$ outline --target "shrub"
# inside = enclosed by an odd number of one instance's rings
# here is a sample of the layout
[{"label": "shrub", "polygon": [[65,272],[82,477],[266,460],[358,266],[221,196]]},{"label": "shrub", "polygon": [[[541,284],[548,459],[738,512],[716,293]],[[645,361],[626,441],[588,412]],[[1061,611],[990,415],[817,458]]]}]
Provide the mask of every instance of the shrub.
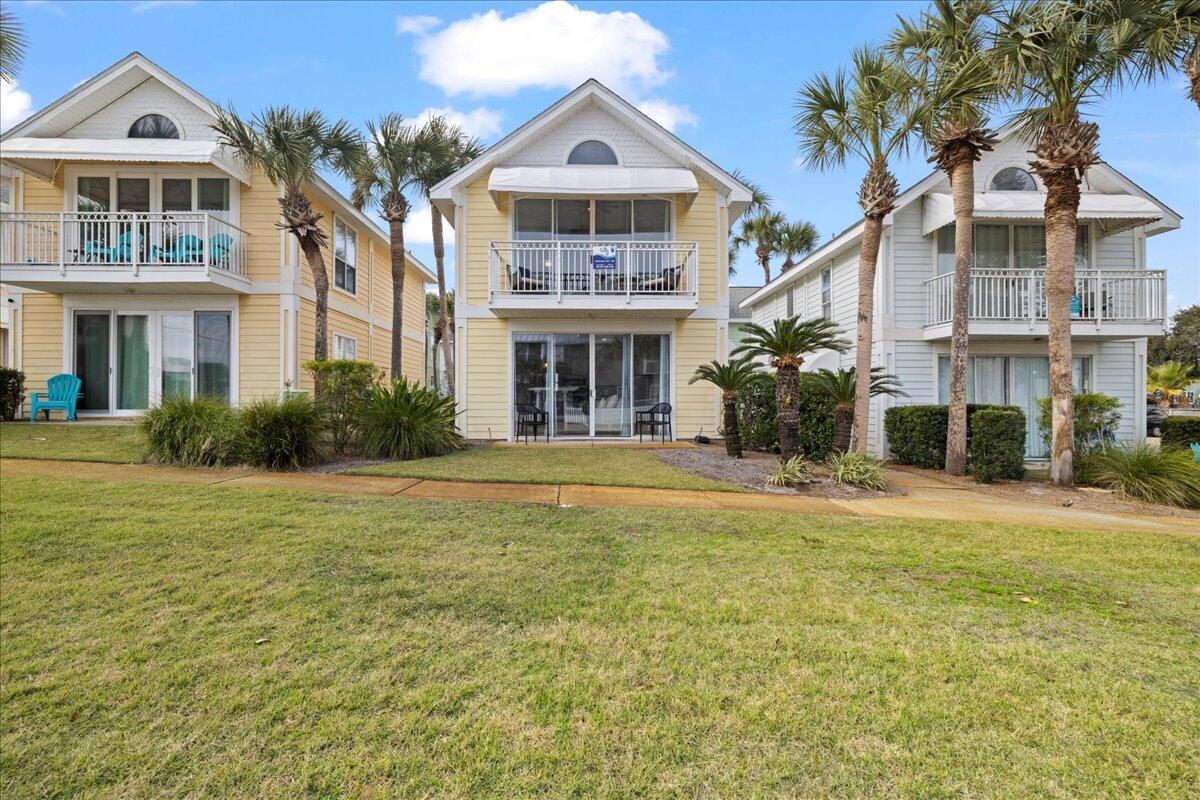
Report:
[{"label": "shrub", "polygon": [[768,485],[783,487],[795,487],[810,477],[801,456],[794,456],[778,466],[767,479]]},{"label": "shrub", "polygon": [[1081,472],[1092,485],[1116,490],[1121,495],[1150,502],[1183,506],[1200,507],[1200,462],[1195,461],[1190,450],[1167,449],[1160,450],[1143,443],[1132,447],[1114,446],[1087,454],[1084,458],[1085,466]]},{"label": "shrub", "polygon": [[358,436],[363,412],[379,379],[380,372],[370,361],[340,360],[308,361],[304,366],[313,376],[316,388],[315,393],[328,427],[332,449],[339,455],[344,454]]},{"label": "shrub", "polygon": [[1200,442],[1200,416],[1188,416],[1172,415],[1164,420],[1161,425],[1161,443],[1164,448],[1171,447],[1188,448],[1191,443]]},{"label": "shrub", "polygon": [[255,401],[242,408],[239,415],[243,456],[246,463],[257,467],[279,470],[298,469],[321,461],[323,457],[323,440],[326,430],[325,420],[320,408],[306,396],[292,395],[282,400],[266,398]]},{"label": "shrub", "polygon": [[236,415],[223,400],[202,396],[194,399],[182,398],[167,398],[157,407],[149,409],[142,419],[142,426],[149,446],[149,457],[154,461],[204,467],[218,466],[238,461],[240,454],[240,438]]},{"label": "shrub", "polygon": [[833,480],[838,483],[878,491],[885,490],[887,485],[883,473],[883,465],[880,460],[865,454],[853,452],[831,455],[827,462]]},{"label": "shrub", "polygon": [[999,478],[1017,480],[1023,478],[1025,473],[1024,460],[1026,428],[1024,413],[1015,409],[980,409],[971,415],[972,434],[969,445],[969,454],[973,472],[977,480],[983,483],[990,483]]},{"label": "shrub", "polygon": [[25,374],[19,370],[7,368],[0,368],[0,415],[5,420],[9,421],[14,420],[19,412],[24,399],[24,388]]},{"label": "shrub", "polygon": [[[1119,412],[1120,402],[1117,398],[1100,393],[1077,393],[1073,396],[1074,410],[1074,453],[1085,454],[1108,446],[1114,441],[1121,417]],[[1049,398],[1038,399],[1039,419],[1043,438],[1049,451],[1052,434],[1052,415]]]},{"label": "shrub", "polygon": [[453,398],[440,396],[437,392],[421,384],[401,378],[388,385],[376,387],[364,412],[363,452],[372,457],[408,460],[443,454],[461,446],[462,438],[456,427],[456,412]]},{"label": "shrub", "polygon": [[[775,389],[773,376],[765,373],[747,388],[739,392],[737,406],[739,429],[744,447],[761,451],[779,452],[776,413]],[[832,452],[836,431],[833,412],[834,403],[819,391],[800,381],[798,414],[800,419],[799,446],[806,457],[815,461],[823,460]]]},{"label": "shrub", "polygon": [[[904,405],[890,408],[885,411],[884,429],[892,459],[898,463],[934,469],[944,469],[946,437],[948,422],[948,405]],[[977,410],[996,409],[1020,410],[1015,406],[967,404],[967,435],[969,448],[972,431],[972,419]]]}]

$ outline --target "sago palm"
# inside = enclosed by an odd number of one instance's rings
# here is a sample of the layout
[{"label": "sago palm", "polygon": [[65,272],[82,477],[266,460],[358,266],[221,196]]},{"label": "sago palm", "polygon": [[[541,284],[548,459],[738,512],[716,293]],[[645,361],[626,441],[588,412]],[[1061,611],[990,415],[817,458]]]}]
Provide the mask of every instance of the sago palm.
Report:
[{"label": "sago palm", "polygon": [[[830,399],[834,404],[835,437],[834,450],[839,453],[846,452],[850,445],[853,422],[853,413],[856,394],[856,368],[851,368],[834,371],[826,369],[804,374],[805,379],[813,389]],[[898,378],[894,375],[886,373],[881,367],[872,369],[870,379],[870,396],[888,395],[893,396],[908,396],[901,390]]]},{"label": "sago palm", "polygon": [[459,128],[449,124],[443,116],[431,118],[427,125],[427,135],[438,144],[433,150],[431,158],[426,161],[419,177],[419,183],[426,201],[430,205],[433,246],[437,272],[439,311],[433,335],[434,352],[441,350],[449,394],[454,395],[454,378],[453,357],[447,328],[453,318],[448,309],[449,298],[446,288],[444,260],[445,254],[442,216],[430,199],[430,193],[433,187],[444,180],[483,153],[484,148],[478,140],[467,135]]},{"label": "sago palm", "polygon": [[840,167],[853,158],[862,162],[867,169],[859,190],[858,201],[864,216],[859,258],[856,333],[855,342],[859,387],[855,408],[852,448],[865,453],[869,410],[869,376],[872,356],[874,285],[884,218],[895,209],[899,185],[888,164],[892,157],[905,152],[916,122],[907,105],[911,77],[880,49],[858,47],[852,52],[850,73],[840,69],[835,75],[818,74],[799,91],[794,127],[808,168],[824,170]]},{"label": "sago palm", "polygon": [[269,107],[249,120],[241,118],[232,107],[218,110],[216,123],[212,126],[220,144],[226,147],[251,170],[263,173],[268,181],[280,188],[281,228],[295,236],[309,266],[316,296],[314,358],[321,361],[328,357],[327,317],[329,280],[322,252],[329,238],[321,226],[323,215],[316,210],[305,192],[318,177],[319,169],[329,169],[348,178],[353,175],[365,152],[360,134],[345,121],[331,122],[318,110],[302,111],[283,106]]},{"label": "sago palm", "polygon": [[784,256],[784,261],[781,267],[781,273],[789,271],[795,266],[795,257],[805,257],[815,249],[820,237],[814,224],[803,219],[795,222],[785,223],[778,232],[778,252]]},{"label": "sago palm", "polygon": [[850,343],[841,337],[839,327],[831,321],[819,318],[801,322],[794,317],[775,320],[770,328],[757,324],[749,324],[743,327],[744,337],[742,344],[733,351],[734,356],[764,357],[776,371],[775,380],[778,430],[781,456],[783,462],[799,454],[799,369],[807,355],[822,350],[846,351]]},{"label": "sago palm", "polygon": [[1061,2],[1026,2],[1012,7],[1001,16],[992,49],[1007,90],[1019,110],[1015,116],[1020,132],[1034,142],[1032,168],[1047,189],[1044,210],[1046,261],[1045,287],[1049,334],[1050,390],[1052,414],[1050,472],[1052,482],[1066,487],[1073,483],[1073,416],[1071,306],[1075,288],[1077,218],[1081,183],[1090,167],[1100,162],[1098,151],[1099,124],[1084,120],[1082,113],[1108,89],[1138,76],[1141,38],[1127,33],[1129,26],[1123,15],[1145,4],[1110,1],[1091,3]]},{"label": "sago palm", "polygon": [[779,234],[786,222],[782,214],[763,208],[756,214],[743,220],[739,234],[734,237],[732,244],[735,249],[746,247],[752,248],[756,259],[764,271],[764,285],[770,282],[770,259],[779,252]]},{"label": "sago palm", "polygon": [[1180,362],[1169,361],[1154,367],[1149,368],[1147,374],[1147,391],[1163,395],[1160,403],[1161,407],[1169,408],[1179,403],[1184,397],[1187,386],[1194,380],[1192,369],[1188,366]]},{"label": "sago palm", "polygon": [[733,458],[742,458],[743,454],[737,415],[737,405],[738,393],[749,386],[758,375],[758,366],[749,355],[724,363],[714,360],[709,364],[699,366],[689,381],[689,385],[703,380],[712,384],[721,390],[725,447],[728,455]]},{"label": "sago palm", "polygon": [[951,185],[955,220],[955,262],[953,283],[948,421],[945,468],[950,475],[966,474],[966,383],[970,271],[973,265],[974,165],[984,152],[991,151],[998,140],[989,126],[988,108],[1000,90],[998,73],[987,49],[998,5],[992,0],[938,0],[916,20],[900,19],[887,48],[903,64],[913,78],[912,105],[919,132],[932,153],[928,160],[944,172]]},{"label": "sago palm", "polygon": [[418,127],[404,120],[402,115],[391,113],[368,122],[368,152],[354,178],[352,201],[360,208],[377,205],[384,220],[388,223],[392,294],[392,322],[390,372],[393,380],[402,378],[403,322],[403,297],[406,268],[406,253],[403,228],[412,207],[405,193],[419,188],[421,175],[429,160],[440,157],[444,144],[431,134],[427,125]]}]

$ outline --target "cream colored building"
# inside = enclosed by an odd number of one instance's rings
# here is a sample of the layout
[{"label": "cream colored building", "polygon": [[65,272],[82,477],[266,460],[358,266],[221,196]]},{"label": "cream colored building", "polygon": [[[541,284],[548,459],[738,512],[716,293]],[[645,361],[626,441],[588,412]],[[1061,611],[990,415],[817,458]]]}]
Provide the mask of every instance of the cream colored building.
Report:
[{"label": "cream colored building", "polygon": [[674,437],[717,433],[719,393],[709,384],[688,384],[697,366],[728,353],[727,231],[749,202],[749,191],[736,179],[598,82],[590,80],[520,127],[433,190],[431,199],[455,230],[457,398],[466,436],[479,439],[514,439],[518,404],[547,415],[552,438],[635,438],[636,413],[663,401],[671,404]]},{"label": "cream colored building", "polygon": [[[315,294],[309,270],[292,236],[279,230],[279,187],[248,171],[214,140],[214,104],[137,52],[133,53],[10,130],[0,141],[4,207],[0,212],[0,280],[5,286],[5,361],[25,371],[27,392],[44,390],[47,378],[61,372],[78,374],[85,382],[80,414],[131,415],[152,406],[169,393],[218,395],[235,404],[278,393],[288,385],[310,389],[311,379],[302,366],[314,353]],[[383,368],[390,366],[392,298],[388,241],[383,231],[324,180],[306,190],[323,216],[328,238],[330,356],[371,360]],[[435,276],[410,256],[405,286],[404,373],[424,379],[424,289]]]}]

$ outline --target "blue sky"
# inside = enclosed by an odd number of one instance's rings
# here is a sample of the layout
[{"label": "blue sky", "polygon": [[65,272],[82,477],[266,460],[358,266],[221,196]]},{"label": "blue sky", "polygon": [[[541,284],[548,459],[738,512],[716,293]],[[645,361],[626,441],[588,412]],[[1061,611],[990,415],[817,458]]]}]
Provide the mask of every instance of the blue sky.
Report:
[{"label": "blue sky", "polygon": [[[600,78],[722,166],[740,169],[763,184],[786,216],[814,221],[824,240],[855,220],[859,167],[823,174],[800,170],[790,121],[796,91],[815,71],[836,69],[854,44],[882,41],[898,13],[917,14],[924,3],[544,3],[295,3],[169,2],[67,3],[45,1],[6,3],[23,21],[31,41],[30,53],[17,85],[6,87],[0,110],[7,125],[27,106],[34,111],[133,50],[141,51],[210,98],[250,113],[269,103],[314,106],[357,123],[391,110],[411,117],[431,108],[444,110],[491,142],[537,113],[588,76]],[[1200,302],[1200,113],[1184,96],[1181,78],[1107,98],[1092,109],[1102,128],[1101,151],[1103,157],[1185,217],[1183,228],[1148,240],[1148,266],[1168,269],[1172,308]],[[417,215],[407,232],[412,251],[432,266],[427,215]],[[895,165],[902,187],[922,177],[928,169],[921,154]],[[756,267],[744,256],[735,282],[760,282]],[[473,46],[478,41],[510,41],[508,49]]]}]

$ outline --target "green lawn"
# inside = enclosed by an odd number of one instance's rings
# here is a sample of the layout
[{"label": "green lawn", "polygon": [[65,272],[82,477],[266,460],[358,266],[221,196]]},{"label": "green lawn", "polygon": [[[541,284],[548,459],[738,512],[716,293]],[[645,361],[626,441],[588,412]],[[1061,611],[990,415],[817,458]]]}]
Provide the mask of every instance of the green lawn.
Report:
[{"label": "green lawn", "polygon": [[978,525],[703,511],[615,510],[389,500],[236,489],[4,478],[0,525],[0,797],[837,797],[1185,797],[1200,783],[1200,538],[1036,530],[1006,522]]},{"label": "green lawn", "polygon": [[380,475],[442,480],[505,482],[549,484],[574,484],[706,490],[746,491],[736,485],[703,477],[666,464],[652,451],[628,448],[600,447],[525,448],[521,447],[475,447],[445,456],[404,462],[393,462],[348,470],[355,474]]},{"label": "green lawn", "polygon": [[0,424],[0,457],[112,462],[119,463],[141,463],[145,452],[145,440],[139,425],[102,425],[70,423],[47,423],[9,422]]}]

